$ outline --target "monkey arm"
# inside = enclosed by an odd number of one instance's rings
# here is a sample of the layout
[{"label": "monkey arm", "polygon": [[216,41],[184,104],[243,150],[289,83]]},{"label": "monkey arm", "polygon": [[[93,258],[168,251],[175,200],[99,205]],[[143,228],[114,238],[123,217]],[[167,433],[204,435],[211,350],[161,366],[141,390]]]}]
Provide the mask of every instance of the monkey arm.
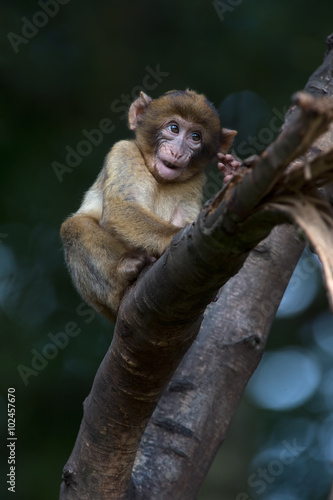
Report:
[{"label": "monkey arm", "polygon": [[153,255],[160,256],[170,243],[172,238],[177,234],[180,228],[162,219],[145,207],[134,201],[125,202],[121,197],[112,199],[112,204],[109,209],[103,211],[103,215],[100,221],[100,226],[113,234],[131,248],[143,248]]}]

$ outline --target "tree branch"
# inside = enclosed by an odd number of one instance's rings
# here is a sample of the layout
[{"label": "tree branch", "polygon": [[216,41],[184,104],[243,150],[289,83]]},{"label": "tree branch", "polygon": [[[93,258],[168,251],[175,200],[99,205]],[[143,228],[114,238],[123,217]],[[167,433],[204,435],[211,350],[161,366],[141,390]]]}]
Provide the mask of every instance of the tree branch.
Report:
[{"label": "tree branch", "polygon": [[219,447],[223,441],[248,381],[260,361],[266,342],[271,324],[292,272],[305,246],[297,237],[293,226],[279,226],[271,234],[267,240],[252,252],[239,273],[224,286],[219,301],[208,306],[199,335],[184,358],[164,393],[143,436],[133,473],[136,500],[156,498],[163,500],[178,500],[195,498]]}]

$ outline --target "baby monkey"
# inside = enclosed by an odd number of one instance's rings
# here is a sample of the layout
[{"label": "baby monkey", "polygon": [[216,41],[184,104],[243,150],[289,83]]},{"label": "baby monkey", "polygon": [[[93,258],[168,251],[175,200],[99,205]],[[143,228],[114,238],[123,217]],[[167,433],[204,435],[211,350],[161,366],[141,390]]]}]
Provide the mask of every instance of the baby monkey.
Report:
[{"label": "baby monkey", "polygon": [[126,290],[134,281],[144,266],[160,257],[179,230],[196,219],[202,206],[202,194],[205,181],[204,169],[217,155],[219,160],[218,166],[225,174],[228,181],[240,163],[227,153],[237,132],[222,128],[217,111],[205,96],[190,90],[169,92],[154,100],[143,92],[130,106],[128,118],[129,128],[135,132],[135,140],[124,140],[116,143],[106,157],[105,163],[95,182],[85,195],[80,209],[62,224],[61,233],[67,264],[75,286],[83,298],[110,321],[115,321],[120,303]]}]

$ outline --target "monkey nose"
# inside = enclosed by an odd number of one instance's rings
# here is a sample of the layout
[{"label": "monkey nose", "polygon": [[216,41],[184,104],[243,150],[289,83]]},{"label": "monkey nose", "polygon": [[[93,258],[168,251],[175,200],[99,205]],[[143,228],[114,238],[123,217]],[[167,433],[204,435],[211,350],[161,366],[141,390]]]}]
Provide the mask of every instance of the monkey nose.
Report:
[{"label": "monkey nose", "polygon": [[183,153],[176,152],[172,152],[173,159],[174,157],[177,161],[177,159],[181,159],[184,155]]}]

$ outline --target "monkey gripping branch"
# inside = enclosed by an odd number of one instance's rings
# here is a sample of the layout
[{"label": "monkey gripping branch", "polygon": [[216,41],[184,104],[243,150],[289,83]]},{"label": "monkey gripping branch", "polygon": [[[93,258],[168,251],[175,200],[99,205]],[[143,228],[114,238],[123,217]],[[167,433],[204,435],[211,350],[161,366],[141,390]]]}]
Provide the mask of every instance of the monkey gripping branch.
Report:
[{"label": "monkey gripping branch", "polygon": [[[276,141],[248,167],[244,167],[218,195],[204,207],[195,223],[187,226],[174,237],[171,244],[155,263],[144,269],[136,283],[128,290],[121,304],[112,343],[96,375],[91,392],[84,404],[84,415],[74,449],[64,469],[60,499],[89,499],[154,498],[151,490],[145,489],[140,468],[146,465],[153,454],[146,439],[133,471],[133,466],[143,433],[165,388],[183,357],[197,336],[207,305],[214,299],[218,290],[242,267],[250,251],[268,235],[275,225],[295,220],[307,234],[322,260],[331,307],[333,293],[332,270],[333,220],[331,207],[323,200],[317,189],[333,180],[333,151],[322,152],[315,156],[309,150],[317,138],[327,130],[333,118],[333,102],[328,99],[316,100],[301,92],[293,100],[298,109]],[[178,425],[171,418],[152,422],[185,437],[192,437],[189,427]],[[191,381],[182,380],[180,387],[176,379],[169,389],[177,392],[191,389]],[[172,454],[186,463],[187,449],[170,445]],[[169,482],[159,493],[159,498],[176,498]],[[255,348],[260,339],[256,334],[246,340],[254,348],[255,366],[261,357],[255,354]],[[186,484],[186,494],[177,498],[194,498],[196,491]],[[151,484],[147,476],[147,489]]]}]

